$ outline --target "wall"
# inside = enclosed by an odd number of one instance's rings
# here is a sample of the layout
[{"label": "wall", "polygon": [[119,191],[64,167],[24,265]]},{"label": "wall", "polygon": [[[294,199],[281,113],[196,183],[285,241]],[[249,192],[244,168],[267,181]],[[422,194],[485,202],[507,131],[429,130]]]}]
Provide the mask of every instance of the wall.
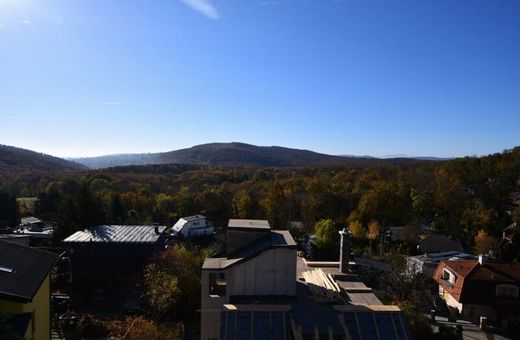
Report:
[{"label": "wall", "polygon": [[229,274],[227,276],[228,295],[280,295],[294,296],[296,287],[296,250],[288,248],[276,248],[270,249],[255,257],[245,262],[230,268]]},{"label": "wall", "polygon": [[210,273],[217,273],[220,271],[211,271],[203,270],[201,276],[201,340],[218,339],[220,314],[224,304],[229,303],[229,294],[225,296],[209,296],[209,279]]},{"label": "wall", "polygon": [[1,299],[0,300],[0,309],[8,314],[33,313],[34,329],[33,335],[35,340],[40,340],[50,339],[51,330],[50,317],[50,280],[48,275],[30,303],[24,303]]}]

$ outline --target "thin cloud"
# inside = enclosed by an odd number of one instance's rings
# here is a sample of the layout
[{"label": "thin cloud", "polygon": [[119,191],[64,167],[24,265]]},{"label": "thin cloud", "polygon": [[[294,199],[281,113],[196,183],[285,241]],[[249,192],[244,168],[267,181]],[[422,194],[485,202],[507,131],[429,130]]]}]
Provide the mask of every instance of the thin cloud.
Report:
[{"label": "thin cloud", "polygon": [[27,25],[31,25],[31,21],[29,20],[20,20],[19,22],[22,24]]},{"label": "thin cloud", "polygon": [[104,101],[106,102],[101,102],[98,104],[105,105],[117,105],[121,104],[117,101]]},{"label": "thin cloud", "polygon": [[4,24],[0,24],[0,30],[6,27],[6,25]]},{"label": "thin cloud", "polygon": [[209,1],[210,0],[178,0],[180,1],[186,5],[190,7],[201,14],[211,19],[217,20],[219,17],[219,15],[216,9]]}]

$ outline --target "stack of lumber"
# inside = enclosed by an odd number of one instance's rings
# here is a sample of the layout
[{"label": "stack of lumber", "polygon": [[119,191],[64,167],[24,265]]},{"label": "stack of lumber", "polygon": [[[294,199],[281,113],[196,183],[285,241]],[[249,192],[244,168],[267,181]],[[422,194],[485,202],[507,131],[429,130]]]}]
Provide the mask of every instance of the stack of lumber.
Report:
[{"label": "stack of lumber", "polygon": [[302,275],[306,282],[309,289],[312,294],[313,298],[316,302],[325,303],[329,303],[342,302],[345,300],[341,294],[341,288],[335,281],[330,274],[324,272],[321,268],[317,269],[303,272]]}]

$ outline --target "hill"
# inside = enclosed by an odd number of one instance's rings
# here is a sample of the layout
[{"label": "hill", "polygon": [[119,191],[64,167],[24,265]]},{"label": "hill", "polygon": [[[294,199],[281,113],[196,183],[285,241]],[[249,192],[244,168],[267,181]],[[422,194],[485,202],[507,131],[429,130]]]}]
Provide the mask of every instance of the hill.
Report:
[{"label": "hill", "polygon": [[26,172],[56,172],[85,169],[85,166],[74,162],[44,154],[20,148],[4,145],[0,145],[0,173],[13,172],[21,173]]},{"label": "hill", "polygon": [[257,146],[243,143],[234,142],[230,143],[212,143],[199,145],[189,148],[162,153],[130,154],[109,155],[89,158],[76,158],[71,160],[93,169],[97,169],[118,166],[154,164],[198,164],[240,166],[277,167],[296,166],[312,166],[348,164],[355,165],[367,165],[392,162],[413,162],[413,159],[398,158],[391,160],[385,160],[369,157],[341,156],[324,154],[306,150],[289,148],[277,146]]}]

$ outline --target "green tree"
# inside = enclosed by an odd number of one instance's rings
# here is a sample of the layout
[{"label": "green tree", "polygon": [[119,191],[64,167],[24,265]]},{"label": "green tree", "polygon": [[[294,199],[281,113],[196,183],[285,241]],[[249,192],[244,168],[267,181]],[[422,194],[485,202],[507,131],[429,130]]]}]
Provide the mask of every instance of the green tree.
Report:
[{"label": "green tree", "polygon": [[316,245],[320,252],[329,256],[333,255],[338,253],[339,247],[339,234],[337,229],[331,219],[327,219],[325,220],[321,220],[315,224],[314,228],[314,232],[316,236]]}]

